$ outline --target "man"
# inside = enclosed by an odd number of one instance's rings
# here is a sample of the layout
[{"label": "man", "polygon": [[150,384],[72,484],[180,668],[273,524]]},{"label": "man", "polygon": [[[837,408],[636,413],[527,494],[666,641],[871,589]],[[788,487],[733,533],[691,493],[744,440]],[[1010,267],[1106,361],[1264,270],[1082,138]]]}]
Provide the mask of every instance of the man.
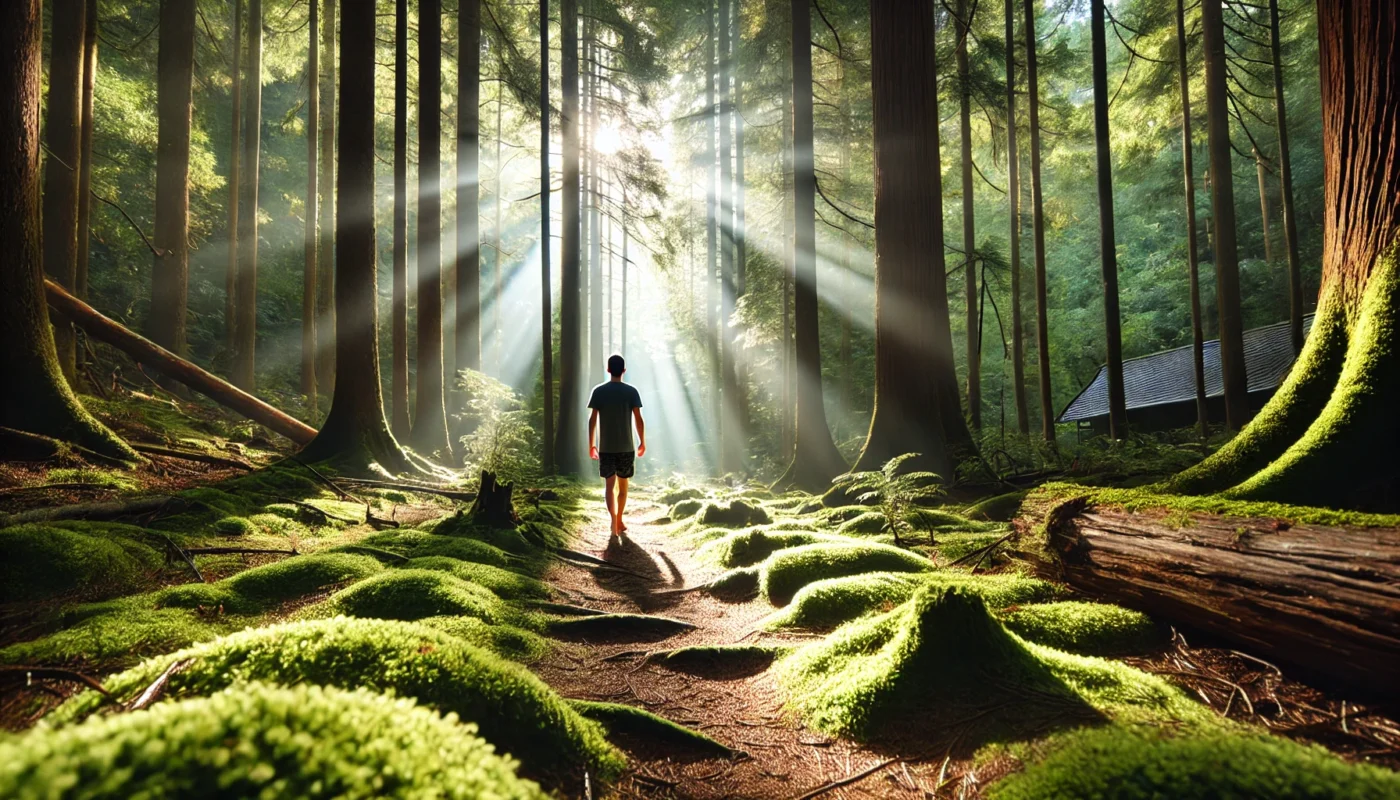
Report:
[{"label": "man", "polygon": [[[634,387],[624,383],[625,361],[621,355],[614,354],[609,357],[606,367],[611,379],[594,387],[588,403],[591,412],[588,424],[589,457],[599,461],[599,474],[605,481],[605,499],[611,520],[611,533],[620,539],[627,529],[623,521],[629,479],[634,475],[634,458],[645,455],[646,447],[640,395]],[[634,452],[632,430],[634,420],[639,444]]]}]

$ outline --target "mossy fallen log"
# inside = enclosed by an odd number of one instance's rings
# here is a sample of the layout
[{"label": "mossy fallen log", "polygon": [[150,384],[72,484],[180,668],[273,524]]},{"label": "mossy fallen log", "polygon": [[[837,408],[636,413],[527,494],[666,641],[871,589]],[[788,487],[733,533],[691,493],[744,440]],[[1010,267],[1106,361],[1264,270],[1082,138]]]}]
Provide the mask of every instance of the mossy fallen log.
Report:
[{"label": "mossy fallen log", "polygon": [[1045,517],[1043,571],[1084,591],[1138,609],[1179,626],[1198,630],[1263,658],[1294,667],[1309,679],[1322,681],[1360,696],[1400,699],[1400,686],[1393,679],[1400,665],[1400,528],[1299,525],[1283,519],[1144,510],[1133,513],[1091,506],[1080,497],[1054,506]]}]

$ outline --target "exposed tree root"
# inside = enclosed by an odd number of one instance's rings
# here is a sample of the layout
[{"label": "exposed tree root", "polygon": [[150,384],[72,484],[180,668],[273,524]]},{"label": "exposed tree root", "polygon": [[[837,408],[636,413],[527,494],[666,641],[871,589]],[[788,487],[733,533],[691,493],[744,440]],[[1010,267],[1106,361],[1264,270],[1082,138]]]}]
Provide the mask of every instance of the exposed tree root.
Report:
[{"label": "exposed tree root", "polygon": [[665,617],[650,615],[618,613],[578,617],[550,621],[547,627],[550,635],[594,641],[653,641],[695,629],[693,624]]},{"label": "exposed tree root", "polygon": [[737,753],[731,748],[704,734],[678,724],[645,710],[622,704],[582,700],[570,700],[569,704],[583,716],[603,724],[611,735],[629,736],[674,746],[705,754],[732,757]]},{"label": "exposed tree root", "polygon": [[169,496],[151,496],[121,501],[86,503],[31,510],[0,516],[0,528],[23,523],[68,520],[110,520],[122,517],[150,514],[182,505],[182,500]]}]

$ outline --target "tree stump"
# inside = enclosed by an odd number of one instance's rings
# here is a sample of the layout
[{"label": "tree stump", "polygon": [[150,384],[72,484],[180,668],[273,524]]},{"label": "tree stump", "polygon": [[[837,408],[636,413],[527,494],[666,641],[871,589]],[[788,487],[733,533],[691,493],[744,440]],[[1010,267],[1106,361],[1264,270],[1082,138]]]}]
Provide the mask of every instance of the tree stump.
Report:
[{"label": "tree stump", "polygon": [[498,483],[496,473],[483,470],[480,479],[480,487],[469,513],[470,518],[476,523],[499,527],[515,527],[519,522],[519,518],[514,509],[512,499],[514,483]]}]

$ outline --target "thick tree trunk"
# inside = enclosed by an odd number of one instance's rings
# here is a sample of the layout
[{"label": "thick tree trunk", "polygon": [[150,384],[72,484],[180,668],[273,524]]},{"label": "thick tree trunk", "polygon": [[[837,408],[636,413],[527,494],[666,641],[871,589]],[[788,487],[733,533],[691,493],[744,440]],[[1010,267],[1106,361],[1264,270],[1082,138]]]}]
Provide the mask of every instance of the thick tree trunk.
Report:
[{"label": "thick tree trunk", "polygon": [[1005,17],[1007,122],[1008,201],[1010,205],[1009,252],[1011,275],[1011,294],[1013,391],[1018,432],[1023,435],[1029,434],[1029,421],[1024,372],[1024,337],[1022,307],[1020,237],[1021,231],[1021,214],[1020,163],[1016,115],[1015,38],[1015,0],[1006,0]]},{"label": "thick tree trunk", "polygon": [[394,144],[393,161],[394,201],[392,227],[391,364],[391,428],[396,438],[406,440],[411,431],[409,404],[408,337],[407,145],[408,107],[408,0],[395,0]]},{"label": "thick tree trunk", "polygon": [[459,0],[458,104],[456,215],[456,273],[455,370],[481,370],[480,297],[479,169],[480,115],[480,0]]},{"label": "thick tree trunk", "polygon": [[147,325],[152,341],[179,356],[186,355],[186,327],[188,288],[189,172],[196,9],[194,0],[165,0],[161,3],[158,46],[157,104],[158,126],[156,190],[153,241],[159,254],[155,256],[152,275],[151,313]]},{"label": "thick tree trunk", "polygon": [[1033,247],[1037,322],[1036,335],[1042,436],[1053,445],[1056,440],[1049,352],[1046,259],[1044,228],[1039,113],[1039,98],[1035,12],[1035,0],[1024,0],[1024,7],[1029,119]]},{"label": "thick tree trunk", "polygon": [[1266,262],[1272,263],[1273,259],[1269,205],[1266,180],[1266,167],[1264,159],[1257,149],[1253,149],[1252,153],[1256,168],[1261,215],[1261,222],[1264,256]]},{"label": "thick tree trunk", "polygon": [[302,316],[301,390],[313,414],[317,414],[316,351],[316,305],[315,301],[318,273],[318,232],[317,227],[318,207],[317,164],[318,159],[317,134],[319,119],[319,13],[317,0],[310,0],[308,25],[307,110],[307,189],[305,217]]},{"label": "thick tree trunk", "polygon": [[227,255],[225,277],[224,328],[224,348],[232,354],[235,347],[237,281],[239,257],[239,233],[240,229],[239,210],[241,202],[241,166],[242,144],[241,136],[243,49],[241,37],[243,0],[235,0],[232,22],[231,89],[230,165],[228,183],[229,187],[227,237]]},{"label": "thick tree trunk", "polygon": [[48,306],[70,319],[90,337],[122,351],[139,364],[149,367],[231,409],[300,445],[309,442],[316,433],[314,429],[151,341],[140,336],[99,313],[51,280],[44,285]]},{"label": "thick tree trunk", "polygon": [[[70,290],[75,286],[78,244],[78,170],[81,153],[81,114],[86,2],[82,0],[55,0],[52,5],[50,61],[45,142],[48,153],[44,175],[42,225],[43,267],[48,276]],[[65,379],[72,385],[76,380],[76,340],[72,325],[57,316],[53,321],[53,336],[59,366]]]},{"label": "thick tree trunk", "polygon": [[320,393],[334,393],[338,358],[335,343],[337,301],[335,295],[338,271],[336,256],[336,219],[335,206],[338,188],[335,182],[336,167],[337,69],[337,0],[325,0],[325,10],[322,33],[324,89],[320,94],[326,113],[320,115],[321,146],[319,188],[321,194],[319,227],[321,238],[319,258],[317,297],[317,336],[318,350],[317,383]]},{"label": "thick tree trunk", "polygon": [[1293,203],[1291,160],[1287,124],[1286,105],[1283,87],[1281,41],[1280,42],[1278,0],[1269,0],[1273,84],[1276,108],[1276,128],[1279,146],[1279,167],[1282,220],[1289,275],[1290,338],[1296,354],[1301,352],[1303,344],[1303,303],[1301,270],[1299,258],[1296,219]]},{"label": "thick tree trunk", "polygon": [[745,437],[743,421],[743,405],[739,398],[738,368],[731,326],[736,307],[734,212],[735,207],[733,163],[733,125],[734,119],[732,53],[735,39],[733,25],[734,0],[719,0],[719,61],[718,65],[720,208],[719,242],[720,248],[720,307],[718,325],[722,393],[720,473],[744,473]]},{"label": "thick tree trunk", "polygon": [[14,0],[0,4],[0,116],[10,128],[0,142],[0,240],[6,243],[0,250],[0,323],[0,380],[11,390],[0,393],[0,426],[69,441],[108,457],[129,461],[140,460],[135,452],[86,412],[61,374],[44,300],[40,220],[39,125],[42,18],[40,0]]},{"label": "thick tree trunk", "polygon": [[[495,151],[493,164],[496,172],[493,193],[494,212],[492,258],[492,316],[491,331],[493,375],[502,376],[503,341],[502,313],[504,278],[502,211],[504,199],[503,144],[503,108],[505,96],[504,86],[497,84],[495,132]],[[504,78],[504,42],[496,41],[498,77]]]},{"label": "thick tree trunk", "polygon": [[375,144],[375,88],[376,3],[372,0],[341,0],[343,13],[340,41],[345,84],[355,90],[342,93],[339,102],[339,150],[341,165],[337,194],[335,234],[336,294],[335,371],[338,378],[327,420],[301,454],[305,460],[336,460],[350,470],[366,470],[373,463],[392,473],[414,471],[413,466],[394,438],[384,417],[379,365],[374,180]]},{"label": "thick tree trunk", "polygon": [[597,0],[588,0],[589,14],[584,23],[586,35],[585,82],[587,133],[583,152],[588,164],[586,173],[587,219],[583,241],[588,251],[584,273],[585,293],[588,298],[586,358],[582,365],[580,389],[586,391],[603,367],[605,358],[603,317],[604,301],[603,260],[602,167],[596,148],[597,135],[601,125],[599,102],[601,91],[599,60],[601,50],[598,40],[600,26],[597,21]]},{"label": "thick tree trunk", "polygon": [[968,42],[970,35],[971,15],[976,8],[969,9],[967,0],[959,0],[955,17],[955,56],[958,79],[960,128],[963,254],[964,269],[967,374],[966,378],[968,415],[973,429],[981,429],[981,374],[980,325],[978,309],[979,292],[976,272],[977,266],[975,232],[975,203],[971,125],[971,88],[969,83]]},{"label": "thick tree trunk", "polygon": [[1209,435],[1204,366],[1204,339],[1199,282],[1199,269],[1197,249],[1197,228],[1193,160],[1193,148],[1185,17],[1185,0],[1177,0],[1176,37],[1179,72],[1180,97],[1182,108],[1182,125],[1188,272],[1191,313],[1194,386],[1199,430],[1203,441]]},{"label": "thick tree trunk", "polygon": [[1237,247],[1229,123],[1226,93],[1226,60],[1221,0],[1202,0],[1202,22],[1206,72],[1206,96],[1214,241],[1214,261],[1216,277],[1221,367],[1227,428],[1239,431],[1249,418]]},{"label": "thick tree trunk", "polygon": [[580,416],[583,412],[579,368],[582,356],[581,337],[583,333],[581,308],[579,130],[578,12],[576,0],[561,0],[561,58],[563,150],[560,318],[561,331],[558,422],[555,438],[555,469],[558,474],[577,475],[583,467]]},{"label": "thick tree trunk", "polygon": [[1176,625],[1200,630],[1258,656],[1299,668],[1311,678],[1324,679],[1357,695],[1400,698],[1400,685],[1391,679],[1400,667],[1400,560],[1400,528],[1345,528],[1291,524],[1283,520],[1195,514],[1185,526],[1160,514],[1083,509],[1083,501],[1072,501],[1052,511],[1048,526],[1049,575],[1082,590],[1144,611]]},{"label": "thick tree trunk", "polygon": [[1126,436],[1126,409],[1123,379],[1122,349],[1115,233],[1109,122],[1109,99],[1106,74],[1107,68],[1104,0],[1094,0],[1091,4],[1091,45],[1093,53],[1094,117],[1096,160],[1096,177],[1099,211],[1101,269],[1104,304],[1107,376],[1109,403],[1109,436],[1115,440]]},{"label": "thick tree trunk", "polygon": [[811,9],[809,0],[792,0],[792,87],[794,102],[793,132],[794,228],[795,325],[796,335],[797,377],[795,412],[796,438],[793,459],[776,485],[820,493],[828,488],[832,479],[847,470],[847,465],[835,446],[824,409],[819,327],[819,308],[817,287],[815,214],[816,183],[813,138],[813,92],[811,42]]},{"label": "thick tree trunk", "polygon": [[[81,104],[79,181],[78,185],[77,256],[74,286],[74,293],[81,299],[87,298],[89,278],[88,274],[91,236],[91,201],[92,144],[94,131],[94,102],[96,71],[98,56],[98,25],[97,0],[86,0],[85,20],[83,94]],[[83,360],[80,354],[77,360]]]},{"label": "thick tree trunk", "polygon": [[717,110],[719,57],[718,52],[718,0],[706,0],[708,35],[705,45],[706,87],[705,111],[703,121],[705,130],[706,206],[706,255],[702,278],[704,288],[706,344],[711,379],[707,404],[712,428],[706,440],[713,443],[712,462],[717,474],[723,474],[724,467],[723,446],[723,416],[721,388],[722,382],[719,339],[720,335],[716,275],[716,265],[719,260],[719,205],[718,162],[720,157],[717,143],[719,126]]},{"label": "thick tree trunk", "polygon": [[551,110],[549,83],[549,0],[539,0],[538,22],[539,26],[540,95],[539,108],[541,117],[539,147],[540,242],[541,282],[541,334],[543,426],[542,449],[542,473],[551,474],[556,470],[554,431],[553,330],[551,260],[551,227],[550,122]]},{"label": "thick tree trunk", "polygon": [[443,341],[443,290],[441,236],[441,84],[441,0],[422,0],[419,14],[418,153],[417,278],[416,390],[411,445],[423,452],[450,455],[451,449],[446,419]]},{"label": "thick tree trunk", "polygon": [[247,172],[248,179],[242,194],[242,206],[239,216],[239,257],[235,295],[235,337],[232,370],[233,384],[251,393],[255,387],[256,315],[258,255],[258,222],[260,167],[262,45],[262,0],[249,0],[248,35],[248,100],[245,116],[243,167]]}]

